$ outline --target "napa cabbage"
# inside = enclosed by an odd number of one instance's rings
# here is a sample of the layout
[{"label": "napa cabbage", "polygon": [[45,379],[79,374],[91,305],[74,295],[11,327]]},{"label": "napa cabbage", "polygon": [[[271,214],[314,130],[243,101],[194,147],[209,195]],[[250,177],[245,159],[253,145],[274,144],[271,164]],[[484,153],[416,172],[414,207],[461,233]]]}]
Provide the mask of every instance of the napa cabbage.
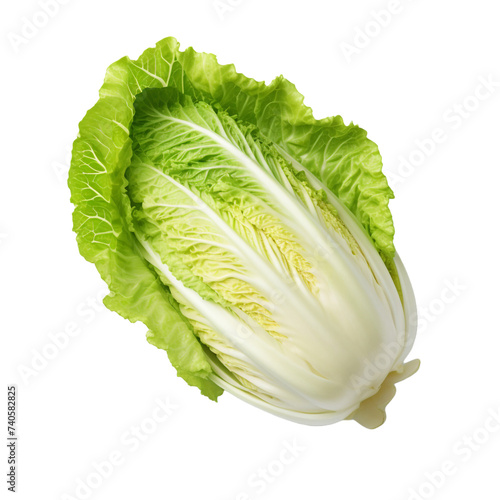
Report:
[{"label": "napa cabbage", "polygon": [[213,55],[181,50],[176,40],[168,37],[134,61],[124,57],[109,67],[97,104],[84,116],[73,150],[69,181],[74,208],[74,227],[81,254],[95,265],[110,289],[104,305],[131,321],[140,321],[148,327],[147,341],[166,352],[179,375],[214,401],[225,390],[268,412],[301,423],[321,425],[351,418],[370,428],[381,424],[385,418],[385,406],[394,394],[394,384],[417,370],[419,361],[404,363],[415,338],[415,303],[409,279],[393,245],[394,229],[388,203],[393,195],[382,172],[382,161],[377,147],[358,126],[344,124],[339,116],[316,121],[295,87],[281,76],[267,86],[237,73],[233,65],[220,65]]}]

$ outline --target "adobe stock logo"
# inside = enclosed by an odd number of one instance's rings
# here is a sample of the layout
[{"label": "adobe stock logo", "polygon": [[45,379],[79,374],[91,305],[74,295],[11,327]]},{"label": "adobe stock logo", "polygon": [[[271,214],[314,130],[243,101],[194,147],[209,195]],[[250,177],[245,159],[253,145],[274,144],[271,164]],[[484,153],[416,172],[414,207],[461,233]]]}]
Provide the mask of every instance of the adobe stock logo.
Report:
[{"label": "adobe stock logo", "polygon": [[17,368],[19,374],[24,384],[28,385],[33,381],[37,379],[41,373],[46,371],[49,366],[73,343],[75,338],[81,334],[85,325],[88,325],[96,319],[105,309],[103,299],[108,293],[107,289],[103,289],[98,291],[95,295],[87,297],[85,301],[80,302],[76,307],[72,319],[47,335],[48,339],[39,347],[30,349],[29,361],[19,364]]},{"label": "adobe stock logo", "polygon": [[294,438],[283,441],[281,450],[276,454],[274,458],[261,466],[249,475],[246,482],[246,489],[239,491],[235,496],[231,497],[234,500],[252,500],[259,497],[283,477],[292,466],[303,454],[308,449],[300,443]]},{"label": "adobe stock logo", "polygon": [[212,5],[218,16],[220,20],[224,20],[227,13],[231,13],[241,4],[243,0],[214,0]]},{"label": "adobe stock logo", "polygon": [[356,26],[354,30],[354,35],[350,41],[342,41],[339,46],[348,64],[350,64],[354,56],[358,56],[361,52],[372,44],[373,40],[379,36],[385,29],[389,27],[395,17],[399,16],[405,10],[405,3],[411,3],[412,0],[389,0],[385,8],[377,11],[371,11],[371,18],[361,26]]},{"label": "adobe stock logo", "polygon": [[412,322],[416,321],[418,325],[418,335],[423,334],[436,321],[447,312],[451,305],[455,303],[460,296],[468,290],[468,286],[462,282],[460,278],[456,277],[452,280],[448,279],[444,279],[444,285],[438,294],[429,302],[426,305],[418,304],[417,313],[410,319]]},{"label": "adobe stock logo", "polygon": [[151,436],[160,431],[164,425],[178,410],[179,406],[171,402],[168,397],[157,397],[155,401],[155,405],[151,413],[135,424],[124,430],[120,436],[119,443],[106,454],[97,460],[93,460],[87,470],[74,480],[71,492],[61,494],[60,500],[89,500],[125,463],[132,461],[132,457]]},{"label": "adobe stock logo", "polygon": [[451,481],[453,477],[459,475],[466,468],[466,464],[483,450],[489,442],[496,438],[500,432],[500,407],[492,407],[488,411],[482,422],[471,432],[465,433],[453,443],[449,456],[438,464],[432,469],[425,472],[423,480],[417,485],[409,489],[406,500],[428,500],[434,497],[439,497],[439,491]]},{"label": "adobe stock logo", "polygon": [[500,80],[494,75],[490,74],[486,76],[479,75],[473,89],[456,102],[446,108],[441,115],[441,123],[432,129],[424,136],[414,141],[414,146],[404,155],[399,155],[396,171],[390,170],[386,172],[389,182],[393,188],[403,183],[415,173],[452,137],[454,133],[464,126],[464,124],[473,118],[487,102],[496,96],[500,87]]},{"label": "adobe stock logo", "polygon": [[72,144],[67,144],[66,151],[64,157],[57,161],[53,161],[51,165],[53,171],[59,183],[65,186],[67,183],[70,167],[72,156]]},{"label": "adobe stock logo", "polygon": [[14,52],[18,53],[22,47],[26,45],[39,34],[42,29],[49,24],[50,20],[54,18],[59,13],[61,6],[68,4],[71,0],[39,0],[38,4],[39,8],[36,12],[29,17],[22,17],[19,32],[12,32],[8,33],[7,37]]}]

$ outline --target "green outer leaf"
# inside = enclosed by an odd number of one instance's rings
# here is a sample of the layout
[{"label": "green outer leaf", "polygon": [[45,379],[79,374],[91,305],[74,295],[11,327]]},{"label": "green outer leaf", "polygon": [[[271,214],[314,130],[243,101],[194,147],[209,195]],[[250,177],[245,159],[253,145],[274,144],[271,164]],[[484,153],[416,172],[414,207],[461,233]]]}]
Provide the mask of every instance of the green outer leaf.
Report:
[{"label": "green outer leaf", "polygon": [[166,350],[173,365],[188,383],[199,387],[202,393],[215,400],[224,391],[208,379],[212,370],[200,344],[187,321],[182,316],[169,291],[165,288],[136,247],[135,237],[130,234],[130,202],[125,193],[125,180],[124,173],[130,162],[131,144],[127,131],[133,118],[133,104],[134,98],[128,90],[134,86],[134,79],[122,69],[127,66],[126,59],[121,59],[110,68],[98,102],[87,114],[80,124],[80,133],[74,144],[69,180],[69,185],[72,195],[71,200],[76,206],[73,216],[74,228],[81,253],[89,261],[95,263],[102,277],[108,284],[111,293],[105,298],[105,306],[133,322],[140,321],[146,324],[150,330],[148,340],[158,347]]},{"label": "green outer leaf", "polygon": [[303,97],[292,84],[280,76],[268,86],[237,73],[233,65],[218,65],[215,55],[198,53],[191,48],[181,53],[175,38],[166,38],[142,54],[136,62],[124,57],[109,67],[97,102],[80,123],[79,136],[75,142],[68,183],[72,194],[74,228],[81,254],[96,266],[111,292],[105,300],[105,305],[131,321],[142,321],[151,330],[147,339],[158,347],[166,350],[173,365],[189,384],[198,386],[205,395],[215,399],[223,391],[207,379],[212,371],[201,345],[168,290],[164,287],[137,248],[134,236],[130,232],[130,201],[125,193],[125,171],[131,160],[131,143],[128,132],[133,118],[135,97],[145,88],[171,86],[192,97],[222,108],[259,128],[262,134],[278,145],[323,181],[353,213],[365,228],[386,262],[390,262],[394,254],[393,238],[394,232],[388,201],[393,195],[382,172],[382,162],[376,145],[366,138],[366,132],[354,125],[345,126],[340,116],[315,121],[311,109],[303,105]]}]

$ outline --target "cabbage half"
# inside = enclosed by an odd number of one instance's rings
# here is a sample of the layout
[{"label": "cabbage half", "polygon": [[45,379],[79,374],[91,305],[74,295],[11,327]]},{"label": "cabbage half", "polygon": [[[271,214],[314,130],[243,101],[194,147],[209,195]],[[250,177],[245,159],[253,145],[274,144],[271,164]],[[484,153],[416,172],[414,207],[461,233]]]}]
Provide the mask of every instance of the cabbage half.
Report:
[{"label": "cabbage half", "polygon": [[415,304],[409,280],[393,246],[394,231],[388,201],[393,196],[384,176],[378,148],[357,125],[345,126],[340,116],[316,121],[293,85],[281,77],[267,86],[237,73],[232,65],[221,66],[213,55],[180,50],[175,38],[164,39],[134,62],[125,57],[109,67],[99,100],[81,122],[79,136],[75,142],[69,180],[74,210],[74,226],[81,254],[95,264],[110,290],[104,304],[131,321],[142,321],[149,329],[148,342],[166,351],[178,374],[214,401],[225,390],[266,411],[303,424],[322,425],[352,417],[369,428],[379,425],[385,420],[385,406],[395,393],[394,383],[414,373],[419,362],[404,363],[415,337]]}]

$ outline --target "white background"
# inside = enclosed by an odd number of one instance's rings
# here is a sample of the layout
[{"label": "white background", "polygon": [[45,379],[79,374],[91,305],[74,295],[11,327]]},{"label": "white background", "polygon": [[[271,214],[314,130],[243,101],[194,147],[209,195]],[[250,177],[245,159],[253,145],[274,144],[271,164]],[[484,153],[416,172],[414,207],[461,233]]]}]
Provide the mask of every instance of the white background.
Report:
[{"label": "white background", "polygon": [[[221,0],[216,8],[213,1],[129,0],[67,0],[47,23],[21,44],[22,27],[42,9],[36,0],[2,2],[1,152],[0,217],[2,415],[5,419],[6,384],[18,384],[18,499],[83,498],[78,481],[100,482],[92,465],[120,452],[123,461],[86,496],[93,499],[294,499],[391,500],[499,498],[500,424],[493,425],[489,414],[500,413],[498,254],[500,91],[498,4],[492,0],[403,0],[384,28],[372,14],[396,5],[388,0],[320,1]],[[336,114],[363,127],[380,147],[396,198],[391,204],[397,230],[396,245],[412,279],[423,320],[412,356],[423,360],[419,373],[398,386],[398,393],[388,408],[388,422],[371,432],[350,421],[318,428],[297,425],[261,412],[225,394],[216,405],[175,376],[165,353],[146,343],[144,325],[133,325],[96,303],[104,288],[95,268],[79,255],[71,225],[71,209],[66,181],[69,150],[81,118],[97,99],[107,65],[126,54],[134,58],[158,40],[175,35],[184,47],[217,54],[221,63],[233,62],[243,74],[268,82],[281,73],[295,83],[318,118]],[[177,407],[164,423],[155,424],[157,398],[169,398]],[[415,141],[428,141],[438,127],[446,137],[422,158]],[[80,330],[54,355],[52,336],[72,326]],[[497,82],[481,101],[473,97],[481,78]],[[130,433],[141,424],[151,433],[136,448]],[[284,453],[284,441],[298,449],[295,457]],[[2,444],[1,462],[4,479],[7,449]],[[464,101],[469,111],[457,118]],[[403,157],[415,164],[401,168]],[[21,376],[34,362],[35,372]],[[347,44],[357,53],[346,56]]]}]

